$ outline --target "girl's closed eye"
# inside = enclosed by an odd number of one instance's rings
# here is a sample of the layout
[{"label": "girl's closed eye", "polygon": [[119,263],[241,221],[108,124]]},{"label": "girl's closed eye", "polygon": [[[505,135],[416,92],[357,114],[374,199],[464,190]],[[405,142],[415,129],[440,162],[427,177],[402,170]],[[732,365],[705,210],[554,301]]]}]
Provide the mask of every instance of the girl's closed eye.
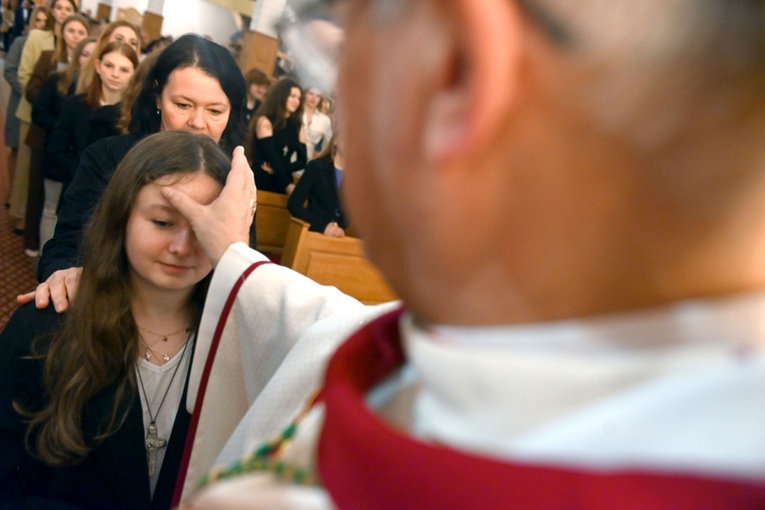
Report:
[{"label": "girl's closed eye", "polygon": [[153,219],[152,222],[154,224],[158,227],[163,228],[169,228],[173,226],[173,222],[171,220],[159,219]]}]

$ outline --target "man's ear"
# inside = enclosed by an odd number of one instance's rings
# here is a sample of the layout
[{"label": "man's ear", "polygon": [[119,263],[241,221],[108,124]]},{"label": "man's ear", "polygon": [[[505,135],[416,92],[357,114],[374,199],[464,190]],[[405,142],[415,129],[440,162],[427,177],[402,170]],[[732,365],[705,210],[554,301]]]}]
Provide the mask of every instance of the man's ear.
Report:
[{"label": "man's ear", "polygon": [[451,44],[447,47],[450,54],[443,55],[436,85],[427,115],[424,133],[428,160],[442,164],[485,150],[501,127],[509,112],[518,101],[523,33],[522,19],[515,2],[508,0],[446,0],[442,14],[449,16]]}]

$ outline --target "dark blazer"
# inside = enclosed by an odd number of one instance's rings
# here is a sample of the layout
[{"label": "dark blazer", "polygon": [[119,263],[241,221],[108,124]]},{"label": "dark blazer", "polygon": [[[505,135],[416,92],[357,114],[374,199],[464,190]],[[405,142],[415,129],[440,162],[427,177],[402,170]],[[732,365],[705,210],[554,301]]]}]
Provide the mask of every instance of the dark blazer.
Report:
[{"label": "dark blazer", "polygon": [[[26,139],[26,143],[34,150],[43,153],[45,149],[48,136],[51,134],[60,114],[63,98],[58,92],[57,88],[61,73],[55,72],[40,84],[42,85],[35,92],[35,99],[32,104],[32,121]],[[27,88],[27,97],[29,97],[29,88]]]},{"label": "dark blazer", "polygon": [[100,199],[118,164],[129,150],[141,137],[136,134],[126,134],[103,139],[88,147],[82,154],[73,178],[66,190],[62,195],[54,237],[46,243],[38,264],[37,279],[43,283],[54,271],[80,266],[79,249],[84,227],[90,219],[91,212]]},{"label": "dark blazer", "polygon": [[11,29],[11,36],[14,38],[23,34],[25,29],[30,23],[32,14],[33,8],[26,9],[26,18],[25,20],[24,13],[25,10],[21,2],[14,11],[15,15],[13,27]]},{"label": "dark blazer", "polygon": [[[181,460],[190,417],[183,404],[179,407],[160,473],[153,501],[151,502],[141,403],[137,392],[133,396],[126,421],[120,429],[101,443],[78,465],[58,468],[46,465],[29,454],[24,447],[24,424],[10,404],[16,399],[32,407],[43,400],[41,360],[24,358],[30,351],[30,339],[49,333],[59,326],[61,318],[52,307],[40,311],[31,303],[16,310],[0,337],[0,509],[42,508],[51,509],[168,509],[170,505]],[[83,414],[83,428],[86,438],[92,437],[109,416],[117,386],[113,385],[103,389],[88,402]],[[181,403],[187,398],[185,388]]]},{"label": "dark blazer", "polygon": [[119,105],[108,105],[93,109],[85,102],[85,95],[81,94],[65,98],[62,104],[58,119],[45,147],[45,155],[41,172],[43,177],[64,183],[65,188],[69,183],[75,172],[81,153],[91,144],[101,139],[119,134],[116,127],[119,117]]},{"label": "dark blazer", "polygon": [[34,67],[31,75],[25,89],[25,97],[32,105],[35,102],[43,83],[49,76],[57,71],[57,63],[52,60],[55,50],[43,50]]},{"label": "dark blazer", "polygon": [[[307,157],[306,145],[300,142],[299,135],[302,124],[289,118],[284,127],[275,130],[271,137],[259,138],[253,135],[250,151],[253,160],[251,164],[257,188],[261,190],[285,194],[287,186],[293,182],[292,172],[305,168]],[[260,167],[264,162],[268,163],[273,171],[273,175],[266,172]],[[297,156],[295,162],[291,162],[293,155]]]},{"label": "dark blazer", "polygon": [[42,83],[32,107],[32,120],[33,124],[39,126],[46,134],[50,134],[53,130],[60,114],[64,98],[58,91],[58,86],[62,73],[53,73]]},{"label": "dark blazer", "polygon": [[288,200],[287,206],[292,216],[304,220],[310,224],[310,230],[323,233],[327,225],[332,222],[337,222],[340,227],[346,229],[348,222],[340,203],[339,194],[333,161],[328,158],[321,158],[310,161]]}]

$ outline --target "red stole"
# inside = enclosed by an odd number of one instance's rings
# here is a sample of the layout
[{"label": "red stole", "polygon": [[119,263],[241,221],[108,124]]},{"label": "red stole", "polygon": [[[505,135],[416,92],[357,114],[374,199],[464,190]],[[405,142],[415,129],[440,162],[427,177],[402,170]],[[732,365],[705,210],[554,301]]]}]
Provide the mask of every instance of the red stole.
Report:
[{"label": "red stole", "polygon": [[573,510],[678,510],[765,509],[765,483],[719,478],[708,475],[652,472],[644,470],[600,471],[506,462],[457,451],[442,445],[424,442],[409,436],[389,426],[370,411],[365,402],[365,393],[404,362],[399,330],[400,309],[378,319],[359,331],[340,347],[329,364],[322,396],[326,407],[324,424],[319,444],[318,465],[322,481],[337,506],[342,509],[389,510],[456,508],[546,510],[556,509]]}]

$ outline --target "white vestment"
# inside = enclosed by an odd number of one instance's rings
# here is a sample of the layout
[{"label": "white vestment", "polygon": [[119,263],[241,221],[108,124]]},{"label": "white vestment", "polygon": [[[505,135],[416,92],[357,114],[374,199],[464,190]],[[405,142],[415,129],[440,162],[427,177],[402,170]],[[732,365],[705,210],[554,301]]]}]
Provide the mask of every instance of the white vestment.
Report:
[{"label": "white vestment", "polygon": [[[389,422],[415,436],[495,459],[595,469],[633,468],[737,478],[765,482],[765,322],[765,294],[761,293],[712,300],[690,301],[628,314],[529,325],[474,328],[435,326],[423,331],[405,314],[400,322],[401,338],[408,363],[397,375],[368,394],[369,403]],[[242,346],[263,334],[259,309],[279,316],[278,328],[289,328],[288,346],[296,346],[291,352],[272,357],[261,383],[247,388],[254,403],[218,459],[218,465],[230,465],[279,432],[300,412],[306,387],[314,387],[328,354],[357,326],[383,310],[365,308],[354,301],[273,268],[273,274],[257,276],[269,284],[246,285],[237,297],[238,319],[229,323]],[[332,505],[320,489],[280,485],[266,472],[219,483],[208,495],[218,508],[235,508],[238,497],[250,508],[328,508]],[[314,465],[315,444],[322,422],[320,405],[304,421],[283,461],[310,468]],[[263,363],[255,352],[270,352],[274,346],[240,348],[249,352],[246,364]],[[215,274],[215,292],[224,296],[232,281]],[[258,303],[271,301],[271,294],[280,296],[270,308]],[[318,363],[312,349],[321,350]]]},{"label": "white vestment", "polygon": [[[222,459],[229,459],[232,451],[243,448],[244,429],[228,440],[247,411],[246,434],[253,441],[264,440],[277,434],[295,417],[309,397],[319,388],[326,360],[342,340],[369,320],[393,308],[394,303],[368,307],[332,287],[322,286],[286,267],[268,263],[257,268],[245,280],[228,316],[214,360],[196,432],[183,494],[195,488],[201,477],[211,469],[226,442],[230,443]],[[218,322],[231,290],[246,269],[254,263],[268,261],[264,256],[240,242],[228,249],[217,266],[209,290],[201,323],[189,384],[187,409],[194,416],[199,385]]]}]

